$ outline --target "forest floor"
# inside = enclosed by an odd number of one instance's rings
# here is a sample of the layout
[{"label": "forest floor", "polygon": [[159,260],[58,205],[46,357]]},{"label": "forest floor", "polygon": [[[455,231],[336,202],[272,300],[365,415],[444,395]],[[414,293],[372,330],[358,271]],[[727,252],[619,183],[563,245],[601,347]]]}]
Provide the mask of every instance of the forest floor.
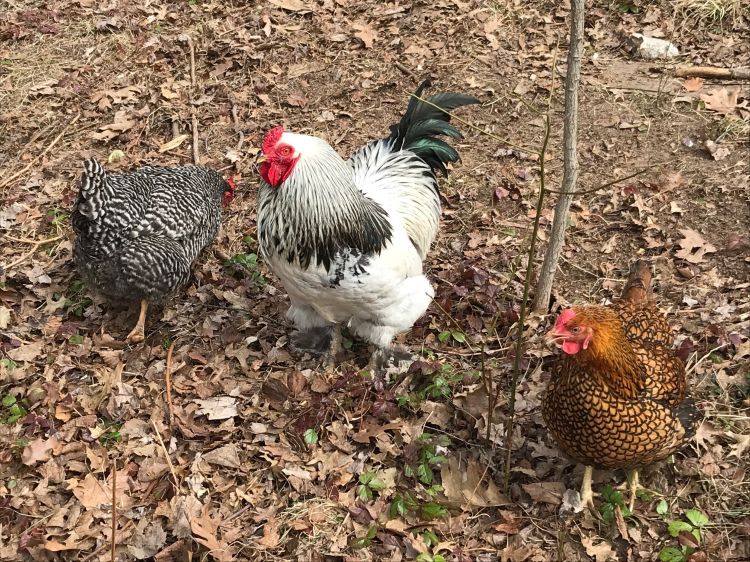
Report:
[{"label": "forest floor", "polygon": [[[714,22],[698,0],[663,1],[627,0],[588,3],[579,121],[580,189],[588,190],[648,168],[642,175],[576,197],[549,312],[571,303],[601,302],[618,294],[631,260],[643,256],[654,268],[657,299],[676,333],[676,343],[688,363],[689,385],[704,416],[695,439],[673,459],[645,469],[640,481],[649,490],[628,514],[613,487],[625,481],[623,472],[595,472],[600,517],[574,510],[568,492],[579,488],[582,469],[561,455],[542,423],[539,406],[551,353],[541,339],[553,316],[529,316],[511,441],[505,442],[513,343],[539,183],[539,152],[548,113],[553,131],[545,159],[547,188],[559,189],[562,172],[561,140],[569,10],[557,2],[450,0],[421,1],[281,0],[263,2],[5,0],[0,18],[0,498],[0,560],[128,560],[471,561],[750,560],[750,83],[674,78],[675,65],[750,66],[750,16],[743,1],[723,0],[735,9]],[[387,132],[424,76],[432,78],[432,90],[466,91],[483,103],[457,111],[466,138],[456,144],[463,158],[443,184],[443,228],[425,267],[437,290],[436,302],[403,341],[425,358],[396,382],[373,378],[365,370],[368,348],[347,338],[347,353],[335,372],[288,351],[287,297],[279,282],[256,257],[254,157],[264,131],[277,124],[326,138],[342,155]],[[114,170],[149,164],[191,163],[191,116],[196,116],[201,162],[237,178],[238,190],[216,243],[199,258],[191,284],[149,318],[144,344],[124,343],[135,316],[87,293],[72,268],[69,216],[83,159],[94,155]],[[627,38],[634,31],[667,38],[680,47],[679,59],[646,62],[630,54]],[[540,265],[556,199],[551,195],[543,206],[535,271]],[[165,394],[166,354],[172,343],[171,394]],[[111,556],[113,487],[116,495],[115,554]],[[500,390],[493,413],[488,406],[488,387]],[[511,468],[507,490],[503,466],[509,446]]]}]

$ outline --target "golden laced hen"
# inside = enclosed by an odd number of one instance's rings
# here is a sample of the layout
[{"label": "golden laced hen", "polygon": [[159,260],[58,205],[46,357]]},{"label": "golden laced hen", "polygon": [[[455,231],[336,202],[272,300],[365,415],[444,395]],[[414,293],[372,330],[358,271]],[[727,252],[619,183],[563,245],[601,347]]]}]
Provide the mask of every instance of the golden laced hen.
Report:
[{"label": "golden laced hen", "polygon": [[562,450],[571,457],[586,466],[581,491],[582,502],[593,507],[591,480],[593,467],[632,470],[630,505],[632,511],[638,483],[637,468],[665,458],[680,448],[694,433],[698,412],[690,399],[686,400],[685,366],[671,349],[673,338],[670,326],[651,299],[651,276],[646,262],[638,261],[633,264],[621,298],[610,306],[575,306],[562,312],[546,338],[561,347],[563,354],[554,364],[550,381],[542,401],[542,413],[546,424]]}]

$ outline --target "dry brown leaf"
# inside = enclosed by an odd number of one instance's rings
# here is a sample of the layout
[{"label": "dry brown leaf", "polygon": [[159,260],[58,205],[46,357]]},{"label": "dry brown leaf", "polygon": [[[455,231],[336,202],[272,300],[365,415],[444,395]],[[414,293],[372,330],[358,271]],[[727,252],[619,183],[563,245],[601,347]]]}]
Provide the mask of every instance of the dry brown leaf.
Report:
[{"label": "dry brown leaf", "polygon": [[553,505],[560,505],[566,488],[562,481],[553,481],[551,482],[544,482],[525,484],[522,485],[523,488],[531,497],[535,501],[546,503]]},{"label": "dry brown leaf", "polygon": [[734,113],[739,106],[738,102],[738,98],[741,90],[739,86],[730,88],[724,87],[712,90],[709,92],[701,94],[700,98],[705,104],[706,109],[712,110],[724,115]]},{"label": "dry brown leaf", "polygon": [[266,523],[263,528],[263,536],[258,540],[258,544],[267,548],[272,549],[277,547],[280,541],[279,524],[277,520],[272,516]]},{"label": "dry brown leaf", "polygon": [[702,89],[704,84],[704,79],[699,77],[693,77],[683,80],[683,87],[689,92],[694,92],[698,91]]},{"label": "dry brown leaf", "polygon": [[313,11],[300,0],[268,0],[270,4],[272,4],[280,8],[289,11],[294,12]]},{"label": "dry brown leaf", "polygon": [[367,49],[371,49],[377,37],[377,31],[372,28],[368,23],[359,22],[353,24],[354,29],[357,29],[358,31],[354,33],[354,36],[362,41]]},{"label": "dry brown leaf", "polygon": [[24,447],[21,455],[22,463],[28,466],[32,466],[40,462],[47,462],[51,457],[52,450],[59,445],[57,438],[53,436],[48,439],[37,438]]},{"label": "dry brown leaf", "polygon": [[36,341],[28,344],[25,344],[15,349],[12,349],[7,352],[8,357],[9,357],[15,361],[32,361],[42,354],[44,341],[40,339]]},{"label": "dry brown leaf", "polygon": [[716,252],[716,247],[706,241],[699,232],[691,229],[680,229],[679,231],[683,237],[679,242],[681,249],[676,252],[676,257],[684,260],[690,263],[697,264],[703,262],[705,254]]},{"label": "dry brown leaf", "polygon": [[193,401],[199,406],[197,413],[200,415],[206,415],[209,420],[218,420],[230,418],[236,416],[238,412],[236,404],[236,398],[228,396],[216,396],[205,400],[197,399]]},{"label": "dry brown leaf", "polygon": [[594,540],[593,537],[585,537],[580,540],[588,555],[594,558],[595,562],[607,562],[610,560],[616,560],[616,553],[610,544],[604,541],[594,544]]},{"label": "dry brown leaf", "polygon": [[167,142],[160,145],[158,150],[160,154],[161,153],[167,152],[176,148],[180,146],[183,142],[189,138],[189,134],[182,134],[175,137],[171,140]]},{"label": "dry brown leaf", "polygon": [[509,503],[499,490],[494,483],[487,475],[483,467],[475,459],[468,459],[463,462],[454,456],[441,466],[442,483],[445,493],[449,500],[458,504],[463,508],[496,506]]},{"label": "dry brown leaf", "polygon": [[208,463],[229,468],[240,468],[240,459],[238,454],[237,447],[234,443],[231,443],[215,449],[204,454],[203,457]]}]

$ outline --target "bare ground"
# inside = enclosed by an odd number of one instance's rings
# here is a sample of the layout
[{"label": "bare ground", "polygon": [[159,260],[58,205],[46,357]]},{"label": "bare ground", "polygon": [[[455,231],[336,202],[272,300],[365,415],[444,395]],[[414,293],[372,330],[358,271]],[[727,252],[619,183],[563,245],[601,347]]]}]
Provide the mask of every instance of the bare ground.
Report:
[{"label": "bare ground", "polygon": [[[691,387],[706,417],[694,442],[671,461],[645,471],[641,482],[654,493],[638,501],[633,516],[606,510],[617,498],[600,498],[604,519],[571,512],[562,494],[580,484],[580,470],[560,455],[541,423],[537,398],[545,383],[541,335],[549,319],[530,317],[513,434],[509,489],[503,494],[511,350],[538,184],[543,114],[549,110],[554,132],[546,158],[546,186],[558,187],[562,170],[560,146],[568,10],[553,3],[453,1],[395,3],[281,0],[265,3],[153,2],[146,4],[50,1],[6,2],[0,15],[0,237],[0,390],[2,394],[0,468],[0,559],[110,560],[113,484],[116,491],[116,560],[441,560],[656,560],[664,547],[681,547],[667,527],[696,508],[707,516],[701,540],[690,560],[746,560],[750,555],[748,376],[750,372],[750,186],[748,85],[673,79],[674,62],[634,60],[622,40],[631,31],[661,34],[681,47],[680,64],[749,66],[748,14],[737,11],[714,23],[665,2],[596,2],[588,10],[580,115],[581,189],[590,189],[649,167],[643,175],[576,198],[551,306],[604,300],[618,292],[629,260],[644,255],[655,267],[658,298],[688,359]],[[387,132],[421,78],[430,76],[436,89],[468,91],[484,103],[460,112],[466,137],[459,145],[463,160],[442,187],[445,207],[442,233],[427,266],[439,292],[435,304],[404,341],[425,355],[425,365],[397,381],[373,380],[361,372],[368,350],[356,340],[336,373],[287,352],[286,296],[274,276],[253,261],[256,178],[252,164],[263,131],[275,124],[325,137],[343,154]],[[237,178],[240,188],[217,243],[198,261],[193,282],[150,320],[146,344],[130,347],[122,342],[135,316],[89,297],[72,270],[68,214],[82,157],[124,153],[110,168],[191,162],[191,109],[197,117],[201,161]],[[165,393],[166,348],[175,343],[170,398]],[[489,426],[486,382],[502,389]],[[622,473],[596,474],[596,489],[623,482]],[[195,44],[196,84],[191,84],[188,35]],[[552,218],[553,198],[544,205],[541,240]],[[162,146],[186,133],[180,146]]]}]

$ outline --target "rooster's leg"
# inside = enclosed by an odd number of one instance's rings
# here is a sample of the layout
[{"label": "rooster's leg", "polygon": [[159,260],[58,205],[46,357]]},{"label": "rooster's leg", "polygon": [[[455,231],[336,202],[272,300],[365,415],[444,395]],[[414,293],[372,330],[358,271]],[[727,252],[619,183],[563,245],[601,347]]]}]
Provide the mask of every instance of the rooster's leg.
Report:
[{"label": "rooster's leg", "polygon": [[145,321],[148,308],[148,303],[145,299],[140,302],[140,314],[136,325],[128,335],[127,340],[132,343],[139,343],[144,341],[145,337]]},{"label": "rooster's leg", "polygon": [[335,324],[333,327],[333,331],[330,342],[330,346],[327,355],[328,367],[335,368],[337,358],[343,351],[343,338],[340,324]]},{"label": "rooster's leg", "polygon": [[582,480],[580,495],[581,495],[581,504],[590,507],[593,511],[595,508],[593,498],[592,483],[593,467],[588,465],[585,468]]},{"label": "rooster's leg", "polygon": [[631,470],[629,479],[630,485],[630,491],[629,510],[633,513],[634,504],[636,497],[637,490],[639,486],[639,473],[637,468]]}]

